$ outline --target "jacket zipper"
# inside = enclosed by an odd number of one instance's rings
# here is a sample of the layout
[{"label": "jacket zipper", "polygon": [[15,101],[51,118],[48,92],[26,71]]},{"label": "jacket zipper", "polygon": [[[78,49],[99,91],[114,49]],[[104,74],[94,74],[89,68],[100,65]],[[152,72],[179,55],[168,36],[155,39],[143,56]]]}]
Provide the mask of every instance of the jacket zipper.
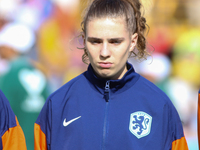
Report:
[{"label": "jacket zipper", "polygon": [[110,94],[110,81],[107,81],[105,86],[105,90],[104,94],[106,102],[105,113],[104,123],[103,132],[103,141],[102,150],[105,150],[105,146],[106,138],[107,129],[108,119],[107,121],[108,113],[109,102]]}]

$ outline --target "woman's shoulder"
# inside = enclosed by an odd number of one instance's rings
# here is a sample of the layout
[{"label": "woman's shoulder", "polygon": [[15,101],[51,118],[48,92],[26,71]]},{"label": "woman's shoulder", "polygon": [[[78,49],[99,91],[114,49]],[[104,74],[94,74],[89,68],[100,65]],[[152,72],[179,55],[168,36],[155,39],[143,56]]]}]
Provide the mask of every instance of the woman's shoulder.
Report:
[{"label": "woman's shoulder", "polygon": [[153,83],[145,78],[141,76],[140,77],[134,89],[136,94],[135,94],[137,98],[141,98],[140,99],[148,108],[152,108],[158,111],[162,112],[164,108],[171,112],[176,112],[176,110],[174,106],[172,101],[166,93]]},{"label": "woman's shoulder", "polygon": [[84,75],[82,74],[79,75],[66,83],[50,95],[48,99],[55,100],[53,99],[59,100],[57,99],[62,99],[62,97],[64,97],[70,92],[76,92],[77,90],[77,88],[83,88],[84,84],[85,82],[86,84],[86,80]]},{"label": "woman's shoulder", "polygon": [[5,106],[9,106],[10,105],[8,100],[2,91],[0,89],[0,109],[4,108]]},{"label": "woman's shoulder", "polygon": [[140,74],[140,77],[136,85],[138,90],[141,90],[146,95],[150,97],[154,97],[154,99],[157,98],[161,99],[167,102],[169,101],[169,98],[166,93],[162,90],[154,83],[148,80],[142,76]]}]

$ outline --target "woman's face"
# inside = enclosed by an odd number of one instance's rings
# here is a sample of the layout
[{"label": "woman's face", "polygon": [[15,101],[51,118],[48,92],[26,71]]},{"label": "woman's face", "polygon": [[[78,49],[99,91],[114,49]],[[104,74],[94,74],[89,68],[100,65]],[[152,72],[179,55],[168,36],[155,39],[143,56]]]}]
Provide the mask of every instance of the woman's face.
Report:
[{"label": "woman's face", "polygon": [[138,34],[130,35],[126,24],[125,19],[124,19],[120,17],[118,18],[107,18],[93,19],[88,22],[86,27],[85,44],[90,62],[97,76],[103,78],[115,80],[117,79],[121,79],[126,72],[127,71],[126,64],[129,54],[134,48],[136,46]]}]

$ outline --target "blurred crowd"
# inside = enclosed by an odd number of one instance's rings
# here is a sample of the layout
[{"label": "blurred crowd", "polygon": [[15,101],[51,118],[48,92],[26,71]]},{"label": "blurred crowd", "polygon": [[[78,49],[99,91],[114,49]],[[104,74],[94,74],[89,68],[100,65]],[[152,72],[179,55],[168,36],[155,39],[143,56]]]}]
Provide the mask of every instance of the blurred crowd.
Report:
[{"label": "blurred crowd", "polygon": [[[79,36],[81,29],[81,13],[88,0],[0,0],[0,87],[10,101],[11,106],[18,118],[26,137],[28,150],[33,150],[33,125],[48,95],[60,87],[68,81],[86,70],[87,65],[82,62],[82,57],[83,51],[79,48],[83,47],[83,42]],[[200,86],[200,11],[200,0],[141,0],[143,3],[143,11],[147,21],[149,28],[147,36],[147,49],[152,55],[146,59],[142,61],[131,58],[129,60],[133,65],[136,71],[154,83],[164,91],[170,98],[177,109],[183,124],[185,134],[190,150],[198,150],[197,137],[197,108],[198,90]]]}]

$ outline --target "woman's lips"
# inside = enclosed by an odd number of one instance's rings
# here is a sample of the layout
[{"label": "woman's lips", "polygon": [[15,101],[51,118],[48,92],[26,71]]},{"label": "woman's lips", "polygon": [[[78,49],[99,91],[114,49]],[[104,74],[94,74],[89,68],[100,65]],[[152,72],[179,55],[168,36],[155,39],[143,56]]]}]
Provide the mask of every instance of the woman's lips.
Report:
[{"label": "woman's lips", "polygon": [[108,62],[100,62],[99,64],[101,68],[110,68],[112,65],[112,63]]}]

